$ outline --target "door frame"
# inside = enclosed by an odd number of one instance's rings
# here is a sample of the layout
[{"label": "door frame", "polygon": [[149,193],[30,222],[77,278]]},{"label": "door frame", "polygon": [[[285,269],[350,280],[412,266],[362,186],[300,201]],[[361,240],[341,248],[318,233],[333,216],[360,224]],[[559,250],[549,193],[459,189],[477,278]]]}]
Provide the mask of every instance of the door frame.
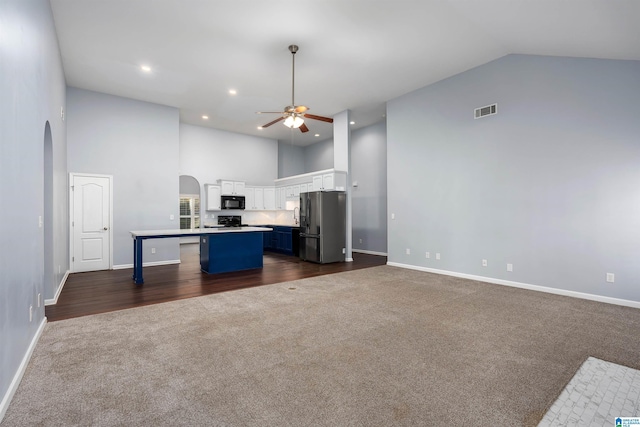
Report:
[{"label": "door frame", "polygon": [[74,196],[73,189],[75,176],[79,176],[101,178],[107,178],[109,181],[109,228],[108,232],[109,236],[109,270],[113,270],[113,175],[96,174],[88,173],[69,173],[69,186],[68,190],[69,198],[69,251],[70,249],[69,258],[70,272],[74,273],[74,263],[73,259],[74,255],[74,226],[73,228]]}]

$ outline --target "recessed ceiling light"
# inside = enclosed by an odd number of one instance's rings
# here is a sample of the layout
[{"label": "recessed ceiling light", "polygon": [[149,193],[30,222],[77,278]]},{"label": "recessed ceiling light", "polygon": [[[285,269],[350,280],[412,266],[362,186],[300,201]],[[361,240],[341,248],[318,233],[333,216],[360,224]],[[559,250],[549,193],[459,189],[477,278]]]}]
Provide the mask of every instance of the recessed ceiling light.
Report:
[{"label": "recessed ceiling light", "polygon": [[142,71],[147,73],[151,72],[151,67],[147,65],[141,65],[141,67],[140,67]]},{"label": "recessed ceiling light", "polygon": [[202,119],[207,120],[209,119],[209,116],[205,115],[202,115]]},{"label": "recessed ceiling light", "polygon": [[313,136],[318,137],[321,135],[316,133],[316,134]]},{"label": "recessed ceiling light", "polygon": [[237,93],[238,92],[234,89],[231,89],[227,92],[231,95],[236,95]]},{"label": "recessed ceiling light", "polygon": [[350,121],[350,124],[353,125],[356,123],[354,121]]}]

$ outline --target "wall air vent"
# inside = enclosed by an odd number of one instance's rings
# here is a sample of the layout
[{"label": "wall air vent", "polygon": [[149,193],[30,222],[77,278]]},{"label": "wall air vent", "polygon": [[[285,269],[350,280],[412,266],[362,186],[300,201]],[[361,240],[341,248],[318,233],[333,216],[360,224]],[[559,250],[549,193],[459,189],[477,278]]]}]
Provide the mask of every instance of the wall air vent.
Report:
[{"label": "wall air vent", "polygon": [[474,112],[474,118],[476,119],[491,115],[493,115],[497,114],[497,103],[475,109]]}]

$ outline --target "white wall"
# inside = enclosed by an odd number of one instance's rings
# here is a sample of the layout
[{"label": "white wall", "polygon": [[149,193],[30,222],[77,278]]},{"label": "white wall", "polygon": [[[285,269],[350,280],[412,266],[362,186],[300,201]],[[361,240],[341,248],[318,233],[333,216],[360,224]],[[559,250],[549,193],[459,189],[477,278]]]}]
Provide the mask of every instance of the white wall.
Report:
[{"label": "white wall", "polygon": [[[71,173],[107,174],[113,176],[113,267],[133,265],[131,230],[158,229],[179,228],[179,114],[176,108],[154,104],[70,87],[67,92],[68,116],[68,168]],[[179,260],[179,250],[178,239],[159,239],[152,241],[157,253],[151,254],[151,245],[144,244],[144,262],[158,262]],[[174,215],[174,220],[170,220],[170,215]]]},{"label": "white wall", "polygon": [[[44,298],[53,295],[68,267],[66,179],[66,152],[65,123],[61,121],[60,112],[65,105],[65,81],[49,2],[45,0],[2,0],[0,6],[0,197],[2,205],[0,209],[0,345],[0,421],[3,416],[28,360],[30,346],[34,345],[44,323],[44,305],[38,307],[37,294]],[[44,228],[39,227],[39,216],[47,227],[52,227],[53,242],[47,265],[55,271],[44,271]],[[44,177],[44,140],[47,121],[51,128],[51,148],[49,155],[48,177]],[[53,179],[53,184],[46,187],[54,193],[45,198],[44,179]],[[49,278],[50,288],[44,288],[44,274]],[[29,305],[33,306],[33,321],[29,320]]]},{"label": "white wall", "polygon": [[[640,106],[640,62],[511,55],[387,102],[388,210],[397,219],[388,221],[389,261],[404,264],[626,300],[640,301],[640,192],[637,187],[640,180]],[[473,109],[498,102],[498,115],[473,120]],[[614,284],[605,282],[607,272],[616,273]],[[506,272],[506,263],[513,263],[513,272]],[[441,252],[442,260],[435,260],[434,253]],[[488,259],[488,267],[482,267],[481,259]]]},{"label": "white wall", "polygon": [[[243,181],[250,186],[273,186],[278,174],[278,141],[271,139],[240,134],[209,128],[185,124],[180,124],[180,174],[194,176],[201,184],[202,206],[206,206],[206,195],[204,185],[209,184],[216,184],[217,179],[225,179]],[[271,212],[230,211],[223,214],[242,215],[244,223],[255,224],[276,222],[275,213]],[[221,212],[206,212],[203,208],[202,215],[203,223],[217,223],[216,216]]]}]

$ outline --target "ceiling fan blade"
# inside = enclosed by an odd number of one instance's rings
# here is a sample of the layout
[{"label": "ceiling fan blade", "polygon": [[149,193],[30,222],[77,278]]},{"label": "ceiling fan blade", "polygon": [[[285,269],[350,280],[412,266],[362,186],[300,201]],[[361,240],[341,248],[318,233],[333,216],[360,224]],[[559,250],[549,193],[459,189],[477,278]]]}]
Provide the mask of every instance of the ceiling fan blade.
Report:
[{"label": "ceiling fan blade", "polygon": [[264,112],[260,111],[261,112],[256,112],[256,114],[282,114],[282,111],[274,112],[276,111],[268,111]]},{"label": "ceiling fan blade", "polygon": [[320,116],[309,114],[304,114],[303,117],[316,120],[327,122],[329,123],[333,123],[333,119],[331,118]]},{"label": "ceiling fan blade", "polygon": [[308,132],[309,130],[307,126],[303,123],[299,128],[302,133]]},{"label": "ceiling fan blade", "polygon": [[309,108],[305,106],[297,106],[294,111],[297,113],[301,114],[307,111]]},{"label": "ceiling fan blade", "polygon": [[280,118],[274,120],[260,127],[265,128],[274,124],[280,121],[284,120],[284,117],[280,117]]}]

